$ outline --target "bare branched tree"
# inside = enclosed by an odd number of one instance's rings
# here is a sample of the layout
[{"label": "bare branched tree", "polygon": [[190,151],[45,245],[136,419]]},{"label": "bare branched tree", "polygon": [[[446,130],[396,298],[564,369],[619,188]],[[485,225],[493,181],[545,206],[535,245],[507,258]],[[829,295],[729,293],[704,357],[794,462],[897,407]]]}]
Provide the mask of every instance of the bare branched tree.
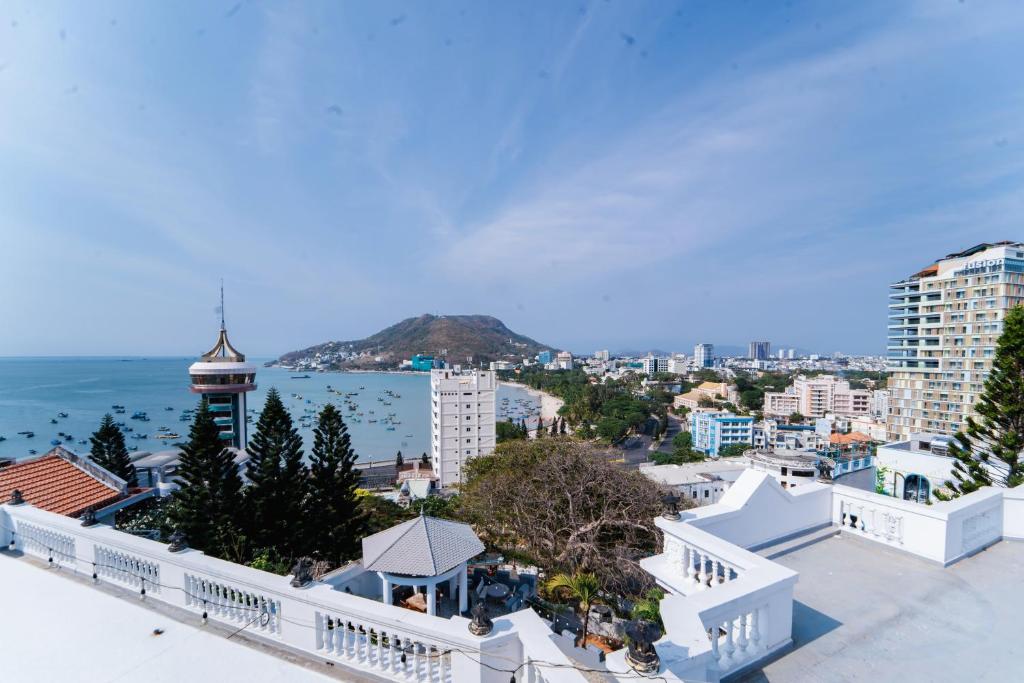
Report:
[{"label": "bare branched tree", "polygon": [[620,467],[585,443],[567,439],[537,441],[512,441],[501,444],[493,456],[471,460],[461,494],[462,514],[472,522],[488,544],[531,560],[551,574],[558,572],[596,574],[606,590],[639,595],[650,583],[650,578],[638,565],[639,559],[656,551],[659,540],[653,520],[663,510],[658,486],[638,472]]}]

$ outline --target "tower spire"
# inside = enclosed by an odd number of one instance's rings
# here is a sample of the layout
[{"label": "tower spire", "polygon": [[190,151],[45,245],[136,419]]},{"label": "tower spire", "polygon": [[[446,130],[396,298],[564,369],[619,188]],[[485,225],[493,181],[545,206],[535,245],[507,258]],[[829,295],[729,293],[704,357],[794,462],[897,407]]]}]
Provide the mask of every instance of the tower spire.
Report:
[{"label": "tower spire", "polygon": [[224,303],[224,297],[223,278],[221,278],[220,283],[220,303],[221,325],[221,330],[225,330]]}]

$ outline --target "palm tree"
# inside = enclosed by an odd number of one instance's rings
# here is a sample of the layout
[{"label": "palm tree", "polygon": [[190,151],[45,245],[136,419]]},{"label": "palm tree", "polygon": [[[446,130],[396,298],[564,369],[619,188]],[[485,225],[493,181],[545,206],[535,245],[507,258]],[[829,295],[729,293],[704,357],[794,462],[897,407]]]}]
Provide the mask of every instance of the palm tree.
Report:
[{"label": "palm tree", "polygon": [[600,586],[598,579],[594,573],[579,573],[571,574],[559,573],[547,581],[545,585],[548,590],[554,592],[560,592],[577,601],[582,623],[582,631],[580,639],[577,645],[585,648],[588,634],[589,616],[591,606],[598,601]]}]

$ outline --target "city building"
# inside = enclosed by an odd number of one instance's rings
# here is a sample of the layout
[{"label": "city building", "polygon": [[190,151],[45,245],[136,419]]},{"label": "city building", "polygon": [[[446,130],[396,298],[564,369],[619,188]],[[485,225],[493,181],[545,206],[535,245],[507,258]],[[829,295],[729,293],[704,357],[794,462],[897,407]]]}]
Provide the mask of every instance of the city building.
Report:
[{"label": "city building", "polygon": [[673,400],[673,406],[677,408],[683,407],[691,410],[695,410],[701,407],[701,402],[707,403],[711,401],[718,402],[727,402],[735,404],[739,403],[739,395],[736,387],[725,382],[705,382],[683,394],[675,396]]},{"label": "city building", "polygon": [[751,469],[766,472],[781,484],[784,489],[816,481],[818,456],[812,452],[772,448],[774,449],[753,449],[745,453],[744,457]]},{"label": "city building", "polygon": [[965,425],[989,373],[1006,312],[1024,301],[1024,242],[981,243],[962,252],[951,254],[910,276],[890,285],[888,350],[890,402],[887,424],[889,441],[906,441],[912,433],[954,434]]},{"label": "city building", "polygon": [[679,496],[690,501],[699,506],[717,503],[728,489],[747,468],[745,464],[724,460],[691,463],[658,465],[643,462],[639,468],[640,473],[662,486],[673,489]]},{"label": "city building", "polygon": [[692,411],[690,415],[690,429],[692,436],[694,449],[702,452],[706,455],[716,457],[722,448],[735,444],[752,444],[753,434],[753,417],[747,416],[740,416],[724,411]]},{"label": "city building", "polygon": [[491,453],[495,446],[496,395],[497,387],[494,372],[479,370],[463,372],[456,369],[431,370],[431,446],[434,471],[442,487],[448,487],[461,482],[462,467],[471,458]]},{"label": "city building", "polygon": [[772,419],[766,419],[754,425],[752,435],[752,443],[755,448],[773,450],[777,449],[790,450],[814,450],[826,446],[829,441],[829,433],[819,433],[814,426],[797,424],[791,425]]},{"label": "city building", "polygon": [[790,348],[788,351],[787,357],[790,361],[791,360],[795,359],[796,354],[796,350],[794,348]]},{"label": "city building", "polygon": [[864,389],[851,389],[849,382],[830,375],[823,375],[808,377],[801,375],[794,380],[793,384],[782,392],[765,392],[763,412],[768,416],[788,416],[795,412],[807,417],[821,417],[830,412],[846,415],[863,415],[871,412],[872,391]]},{"label": "city building", "polygon": [[606,349],[604,350],[599,350],[594,353],[594,359],[600,361],[606,362],[610,360],[610,352]]},{"label": "city building", "polygon": [[434,364],[435,360],[433,356],[417,354],[411,358],[411,369],[415,371],[422,371],[427,372],[435,368]]},{"label": "city building", "polygon": [[694,363],[697,368],[709,368],[714,366],[714,348],[712,344],[706,343],[701,343],[694,346]]},{"label": "city building", "polygon": [[771,346],[769,341],[753,341],[748,344],[748,355],[747,357],[753,360],[768,360],[771,356]]},{"label": "city building", "polygon": [[571,370],[573,367],[573,357],[571,353],[567,351],[560,351],[556,357],[556,364],[558,369],[563,370]]},{"label": "city building", "polygon": [[549,350],[538,352],[537,357],[537,362],[542,365],[546,365],[552,363],[553,359],[553,353]]},{"label": "city building", "polygon": [[672,354],[667,363],[667,372],[681,375],[687,373],[689,369],[689,361],[684,354]]},{"label": "city building", "polygon": [[641,360],[643,372],[650,376],[652,376],[660,372],[668,372],[669,362],[669,358],[656,357],[650,354]]},{"label": "city building", "polygon": [[246,407],[246,394],[256,388],[255,380],[256,366],[245,361],[245,356],[230,344],[222,317],[218,340],[214,347],[189,367],[192,392],[202,395],[206,400],[222,439],[234,448],[244,449],[247,442]]},{"label": "city building", "polygon": [[890,389],[877,389],[872,391],[870,412],[873,417],[885,422],[889,413],[890,393]]}]

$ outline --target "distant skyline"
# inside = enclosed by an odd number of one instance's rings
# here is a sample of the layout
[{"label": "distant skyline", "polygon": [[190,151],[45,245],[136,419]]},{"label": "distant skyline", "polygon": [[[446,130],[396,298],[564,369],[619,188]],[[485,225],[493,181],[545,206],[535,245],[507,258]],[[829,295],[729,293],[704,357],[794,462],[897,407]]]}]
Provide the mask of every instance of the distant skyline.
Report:
[{"label": "distant skyline", "polygon": [[985,241],[1024,240],[1024,54],[1024,6],[1013,2],[705,3],[686,2],[454,3],[227,2],[7,2],[0,15],[0,355],[196,355],[215,341],[219,280],[224,277],[228,329],[240,350],[265,358],[328,340],[356,339],[420,313],[495,315],[517,332],[571,351],[657,348],[691,353],[695,341],[740,347],[755,339],[828,353],[882,354],[886,344],[886,286],[948,253]]}]

